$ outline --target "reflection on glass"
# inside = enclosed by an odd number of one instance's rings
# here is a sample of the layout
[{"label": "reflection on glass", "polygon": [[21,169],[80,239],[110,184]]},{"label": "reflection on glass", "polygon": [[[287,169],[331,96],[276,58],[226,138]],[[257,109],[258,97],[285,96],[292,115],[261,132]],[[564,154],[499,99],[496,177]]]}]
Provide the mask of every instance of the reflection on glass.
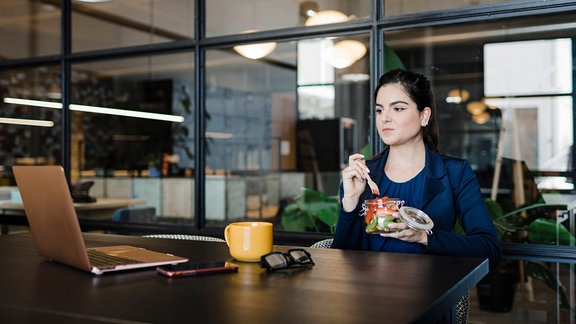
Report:
[{"label": "reflection on glass", "polygon": [[[0,185],[15,185],[11,176],[10,166],[26,164],[58,164],[61,158],[61,109],[55,109],[53,105],[60,105],[60,74],[59,66],[40,66],[35,68],[7,70],[0,73],[0,77],[4,86],[0,88],[0,95],[3,99],[0,103],[0,128],[4,135],[0,137],[0,166],[1,174]],[[38,104],[40,101],[47,104]]]},{"label": "reflection on glass", "polygon": [[72,23],[73,21],[72,46],[73,51],[82,51],[169,42],[188,39],[192,39],[194,34],[194,2],[178,0],[160,1],[141,1],[126,0],[122,1],[111,1],[99,3],[72,1],[73,5]]},{"label": "reflection on glass", "polygon": [[264,0],[237,1],[229,0],[211,0],[206,2],[206,33],[208,37],[235,34],[240,31],[255,30],[263,31],[300,26],[310,26],[339,23],[361,18],[366,18],[370,16],[370,0],[344,1],[336,1],[332,0],[322,1],[301,1],[281,0],[272,2]]},{"label": "reflection on glass", "polygon": [[58,54],[60,50],[60,8],[57,1],[53,4],[40,1],[18,0],[4,0],[0,2],[0,36],[3,46],[0,47],[0,60],[6,60],[28,58],[39,56]]},{"label": "reflection on glass", "polygon": [[298,87],[298,103],[300,119],[327,119],[335,117],[335,89],[334,85],[329,85],[325,86],[316,86]]},{"label": "reflection on glass", "polygon": [[75,149],[72,158],[73,174],[85,181],[94,181],[94,197],[123,198],[129,197],[145,200],[146,204],[155,208],[157,215],[167,220],[190,222],[194,216],[193,202],[194,148],[194,109],[193,105],[194,85],[194,58],[192,53],[185,53],[73,64],[72,95],[70,108],[72,123],[72,145]]},{"label": "reflection on glass", "polygon": [[[294,87],[296,81],[295,48],[293,43],[280,43],[272,54],[264,60],[249,60],[237,54],[232,50],[211,50],[206,53],[207,63],[206,78],[207,82],[206,95],[206,135],[208,139],[206,143],[206,219],[209,224],[220,226],[237,219],[272,219],[278,213],[281,199],[297,194],[290,185],[280,185],[285,179],[282,174],[284,170],[295,172],[296,147],[295,126],[297,117]],[[303,175],[297,174],[292,181],[297,185],[303,185]]]},{"label": "reflection on glass", "polygon": [[[346,67],[337,68],[330,64],[333,45],[342,42],[353,41],[363,45],[369,43],[367,34],[351,39],[336,37],[279,43],[274,51],[263,60],[249,60],[228,49],[207,51],[206,126],[206,160],[207,220],[210,225],[219,226],[238,219],[256,219],[277,221],[277,230],[330,232],[334,227],[330,220],[336,220],[337,214],[304,227],[295,225],[292,215],[283,213],[285,203],[301,197],[303,188],[321,195],[337,195],[341,160],[366,143],[366,137],[359,139],[358,125],[364,126],[369,114],[368,78],[348,76],[368,75],[368,67],[365,63],[365,54],[355,54],[354,61]],[[331,198],[325,201],[332,208],[337,207],[335,200]]]},{"label": "reflection on glass", "polygon": [[565,171],[570,169],[570,159],[573,134],[572,117],[573,117],[572,100],[571,96],[557,96],[555,97],[545,97],[486,99],[486,103],[493,107],[498,107],[502,112],[504,141],[501,154],[506,157],[525,161],[530,170],[553,171]]},{"label": "reflection on glass", "polygon": [[307,10],[307,17],[305,21],[305,26],[312,26],[330,24],[345,22],[349,21],[350,19],[348,16],[341,12],[336,10],[325,10],[321,11]]},{"label": "reflection on glass", "polygon": [[[536,19],[519,19],[390,32],[386,33],[386,42],[408,68],[431,76],[437,97],[437,109],[440,118],[441,146],[444,152],[468,159],[480,177],[481,186],[488,191],[498,181],[501,188],[510,188],[513,179],[509,173],[496,174],[498,157],[521,161],[533,172],[559,171],[563,172],[570,171],[573,142],[573,115],[572,98],[566,95],[572,93],[573,46],[569,36],[575,29],[568,15],[557,15],[553,17],[540,17]],[[544,177],[538,177],[536,181],[543,182],[540,187],[550,189],[558,180],[543,181]],[[571,183],[563,183],[555,189],[573,187]]]},{"label": "reflection on glass", "polygon": [[250,59],[257,59],[262,58],[266,56],[272,52],[276,47],[276,43],[272,42],[267,43],[263,43],[246,45],[239,45],[234,47],[234,50],[243,56]]},{"label": "reflection on glass", "polygon": [[488,0],[466,1],[438,1],[416,0],[407,1],[399,0],[384,0],[385,10],[385,16],[393,16],[405,14],[424,12],[459,8],[482,5],[497,3],[512,2],[515,0]]}]

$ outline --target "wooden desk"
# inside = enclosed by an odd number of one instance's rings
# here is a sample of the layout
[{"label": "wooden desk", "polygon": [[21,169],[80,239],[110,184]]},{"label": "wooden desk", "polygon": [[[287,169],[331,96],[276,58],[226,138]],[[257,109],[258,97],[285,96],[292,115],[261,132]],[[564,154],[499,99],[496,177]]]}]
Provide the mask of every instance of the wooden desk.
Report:
[{"label": "wooden desk", "polygon": [[[141,322],[152,323],[344,323],[432,323],[448,310],[462,295],[473,287],[488,271],[488,261],[480,259],[422,255],[393,254],[376,252],[307,248],[316,264],[313,268],[291,272],[267,273],[255,263],[236,262],[240,267],[238,273],[169,279],[157,274],[154,269],[141,270],[96,276],[53,262],[40,260],[37,254],[30,234],[13,234],[0,237],[0,268],[2,272],[0,284],[4,293],[0,294],[0,323],[38,322],[47,323]],[[199,262],[230,260],[226,243],[170,240],[99,234],[84,234],[88,246],[119,244],[130,244],[184,256]],[[290,248],[285,246],[274,246],[276,251]]]},{"label": "wooden desk", "polygon": [[[75,203],[74,206],[79,218],[84,218],[92,220],[111,220],[114,213],[117,209],[141,204],[145,204],[145,200],[137,199],[111,198],[97,198],[97,201],[92,203]],[[2,202],[0,205],[0,213],[20,213],[24,214],[24,207],[22,204],[7,202]]]}]

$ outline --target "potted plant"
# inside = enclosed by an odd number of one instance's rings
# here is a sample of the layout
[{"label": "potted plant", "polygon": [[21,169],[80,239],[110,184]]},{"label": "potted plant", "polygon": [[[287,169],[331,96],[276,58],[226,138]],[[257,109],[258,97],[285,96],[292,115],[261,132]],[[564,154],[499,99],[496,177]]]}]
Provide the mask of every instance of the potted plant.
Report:
[{"label": "potted plant", "polygon": [[[550,244],[573,245],[574,237],[563,225],[556,222],[555,211],[564,207],[556,204],[547,204],[541,200],[534,204],[526,205],[506,213],[498,202],[488,198],[484,201],[492,217],[501,242],[541,244]],[[477,292],[481,309],[503,312],[511,310],[514,297],[515,285],[518,281],[523,282],[525,278],[520,278],[518,269],[522,268],[525,276],[541,281],[547,286],[557,291],[561,309],[571,309],[566,293],[555,275],[544,262],[532,261],[516,261],[503,259],[497,268],[491,271],[477,286]]]},{"label": "potted plant", "polygon": [[338,199],[315,190],[302,188],[301,193],[294,198],[294,201],[286,206],[281,214],[281,224],[285,230],[303,232],[307,231],[320,232],[327,231],[334,233],[339,213],[339,206]]}]

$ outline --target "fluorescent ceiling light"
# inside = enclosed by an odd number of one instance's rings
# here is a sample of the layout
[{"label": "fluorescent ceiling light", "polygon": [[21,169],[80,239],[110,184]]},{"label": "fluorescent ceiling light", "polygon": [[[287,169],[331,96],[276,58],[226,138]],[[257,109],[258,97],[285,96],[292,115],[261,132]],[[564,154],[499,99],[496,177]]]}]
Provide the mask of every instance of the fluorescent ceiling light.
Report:
[{"label": "fluorescent ceiling light", "polygon": [[25,119],[11,118],[0,118],[0,123],[7,124],[22,125],[31,126],[48,127],[52,127],[54,126],[54,122],[50,121],[38,120]]},{"label": "fluorescent ceiling light", "polygon": [[79,105],[75,104],[70,104],[70,110],[103,114],[122,116],[139,118],[159,120],[165,121],[178,122],[183,122],[185,118],[181,116],[162,114],[145,112],[129,110],[92,106]]},{"label": "fluorescent ceiling light", "polygon": [[[182,123],[185,120],[183,116],[145,112],[129,110],[101,107],[72,104],[69,106],[70,110],[103,114],[131,117],[149,119]],[[4,102],[10,104],[24,105],[47,108],[62,109],[62,103],[44,101],[13,98],[4,98]]]},{"label": "fluorescent ceiling light", "polygon": [[23,99],[13,98],[4,98],[4,102],[10,104],[25,105],[29,106],[42,107],[47,108],[62,109],[62,104],[57,102],[53,102],[34,100]]},{"label": "fluorescent ceiling light", "polygon": [[448,94],[446,100],[447,103],[454,103],[459,104],[465,102],[469,99],[470,95],[469,91],[468,91],[464,89],[453,89],[448,92]]},{"label": "fluorescent ceiling light", "polygon": [[205,133],[207,138],[222,139],[228,139],[234,137],[234,135],[229,133],[215,132],[207,132]]},{"label": "fluorescent ceiling light", "polygon": [[369,75],[365,73],[346,73],[341,76],[341,79],[345,81],[358,82],[365,81],[369,80]]}]

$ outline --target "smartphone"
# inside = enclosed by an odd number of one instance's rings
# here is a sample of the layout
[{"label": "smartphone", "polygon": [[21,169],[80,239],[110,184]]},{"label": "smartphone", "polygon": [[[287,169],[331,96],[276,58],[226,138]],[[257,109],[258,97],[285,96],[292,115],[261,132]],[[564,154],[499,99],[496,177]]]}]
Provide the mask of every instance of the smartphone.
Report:
[{"label": "smartphone", "polygon": [[173,265],[161,266],[157,268],[158,273],[168,277],[178,277],[191,276],[203,274],[221,273],[230,272],[238,272],[238,266],[232,263],[224,261],[219,262],[201,263],[190,262]]}]

